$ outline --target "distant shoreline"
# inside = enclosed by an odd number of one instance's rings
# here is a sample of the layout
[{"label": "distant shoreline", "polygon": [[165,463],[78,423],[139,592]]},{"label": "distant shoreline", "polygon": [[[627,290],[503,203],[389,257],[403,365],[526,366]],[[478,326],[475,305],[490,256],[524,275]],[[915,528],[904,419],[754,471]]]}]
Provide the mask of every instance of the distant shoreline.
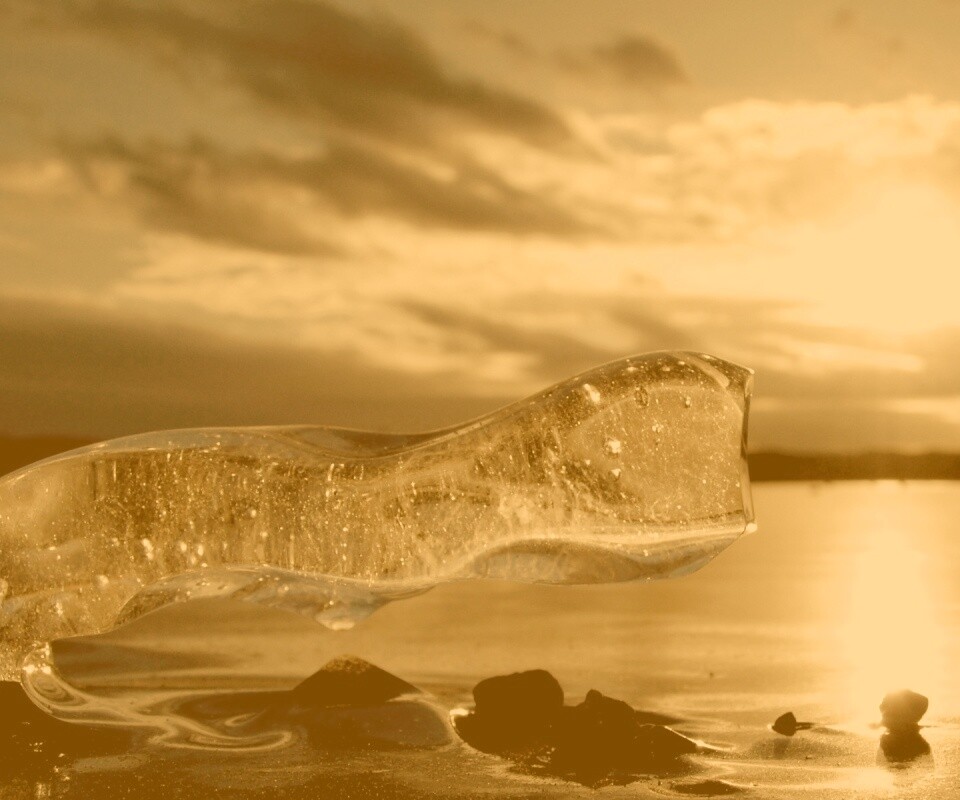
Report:
[{"label": "distant shoreline", "polygon": [[751,479],[755,482],[818,480],[960,480],[960,453],[933,452],[925,453],[903,453],[877,452],[826,454],[803,454],[776,452],[750,453],[749,459]]},{"label": "distant shoreline", "polygon": [[[762,451],[749,454],[751,481],[756,482],[861,480],[960,480],[960,453],[940,452],[914,453],[879,452],[841,453],[796,453],[773,451]],[[36,437],[0,436],[0,476],[52,455],[92,443],[95,439],[50,436]]]}]

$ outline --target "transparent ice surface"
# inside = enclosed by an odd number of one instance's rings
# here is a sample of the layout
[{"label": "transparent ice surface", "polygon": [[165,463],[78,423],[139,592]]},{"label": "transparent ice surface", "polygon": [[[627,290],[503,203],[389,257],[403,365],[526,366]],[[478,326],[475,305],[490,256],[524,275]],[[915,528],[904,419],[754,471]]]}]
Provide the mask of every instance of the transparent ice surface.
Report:
[{"label": "transparent ice surface", "polygon": [[107,441],[43,460],[0,479],[0,675],[15,675],[24,652],[51,638],[97,632],[172,602],[197,597],[227,596],[306,613],[332,628],[348,627],[386,602],[458,578],[490,578],[565,584],[664,578],[692,571],[707,562],[754,524],[744,446],[752,371],[704,354],[662,351],[604,365],[470,423],[429,434],[389,435],[313,426],[173,430]]}]

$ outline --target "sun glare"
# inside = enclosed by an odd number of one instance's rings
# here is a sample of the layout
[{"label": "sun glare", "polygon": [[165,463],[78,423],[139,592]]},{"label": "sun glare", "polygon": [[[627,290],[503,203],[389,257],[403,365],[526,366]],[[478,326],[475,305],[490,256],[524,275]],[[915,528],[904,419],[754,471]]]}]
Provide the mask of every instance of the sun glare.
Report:
[{"label": "sun glare", "polygon": [[802,279],[791,288],[795,296],[808,302],[812,319],[828,324],[854,325],[883,334],[910,335],[957,323],[956,297],[960,278],[955,266],[960,260],[960,206],[933,184],[899,184],[871,187],[851,210],[797,241],[794,258],[798,262],[787,273]]},{"label": "sun glare", "polygon": [[886,692],[903,688],[910,688],[933,697],[941,697],[944,672],[942,648],[944,633],[939,617],[928,554],[911,541],[909,526],[901,523],[896,512],[886,503],[871,516],[871,524],[863,527],[864,535],[852,564],[848,592],[840,608],[837,629],[842,681],[841,692],[850,712],[860,721],[866,722],[878,719],[877,704]]},{"label": "sun glare", "polygon": [[799,324],[864,331],[879,344],[957,324],[956,296],[960,293],[960,224],[960,204],[930,181],[889,179],[862,187],[842,209],[824,217],[765,229],[749,239],[708,250],[689,249],[681,254],[661,252],[657,278],[667,291],[727,298],[761,300],[783,305],[782,315]]}]

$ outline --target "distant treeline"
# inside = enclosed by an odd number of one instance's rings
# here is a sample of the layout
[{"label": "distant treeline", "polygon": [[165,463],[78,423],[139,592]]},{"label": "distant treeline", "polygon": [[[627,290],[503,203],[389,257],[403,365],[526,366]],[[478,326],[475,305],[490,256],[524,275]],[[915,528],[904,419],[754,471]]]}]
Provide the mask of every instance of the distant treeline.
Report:
[{"label": "distant treeline", "polygon": [[752,481],[824,480],[868,480],[873,479],[950,480],[960,479],[960,453],[948,453],[938,452],[913,454],[877,452],[838,454],[795,454],[772,452],[760,452],[749,455],[750,474]]},{"label": "distant treeline", "polygon": [[[946,453],[940,452],[913,454],[876,452],[841,454],[797,454],[774,452],[756,452],[749,456],[750,472],[752,481],[905,479],[922,480],[960,480],[960,453]],[[0,437],[0,475],[4,474],[43,458],[90,443],[88,439],[60,437]]]}]

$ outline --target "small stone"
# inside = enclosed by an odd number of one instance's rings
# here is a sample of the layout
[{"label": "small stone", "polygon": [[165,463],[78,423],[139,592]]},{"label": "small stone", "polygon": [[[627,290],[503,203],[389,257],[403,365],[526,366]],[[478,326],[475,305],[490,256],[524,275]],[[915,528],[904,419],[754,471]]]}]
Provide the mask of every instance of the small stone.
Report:
[{"label": "small stone", "polygon": [[791,712],[786,712],[776,719],[772,726],[773,731],[786,736],[793,736],[797,730],[797,721],[795,715]]},{"label": "small stone", "polygon": [[910,690],[905,689],[889,693],[884,697],[879,707],[882,715],[882,724],[892,732],[915,731],[918,727],[918,723],[929,707],[929,698]]},{"label": "small stone", "polygon": [[330,661],[315,673],[296,686],[291,692],[292,699],[299,705],[319,707],[379,705],[398,696],[420,692],[416,687],[360,658],[353,656],[341,656]]},{"label": "small stone", "polygon": [[786,736],[793,736],[797,731],[810,729],[814,727],[816,723],[808,722],[798,721],[792,712],[788,712],[778,717],[770,728],[776,732]]}]

